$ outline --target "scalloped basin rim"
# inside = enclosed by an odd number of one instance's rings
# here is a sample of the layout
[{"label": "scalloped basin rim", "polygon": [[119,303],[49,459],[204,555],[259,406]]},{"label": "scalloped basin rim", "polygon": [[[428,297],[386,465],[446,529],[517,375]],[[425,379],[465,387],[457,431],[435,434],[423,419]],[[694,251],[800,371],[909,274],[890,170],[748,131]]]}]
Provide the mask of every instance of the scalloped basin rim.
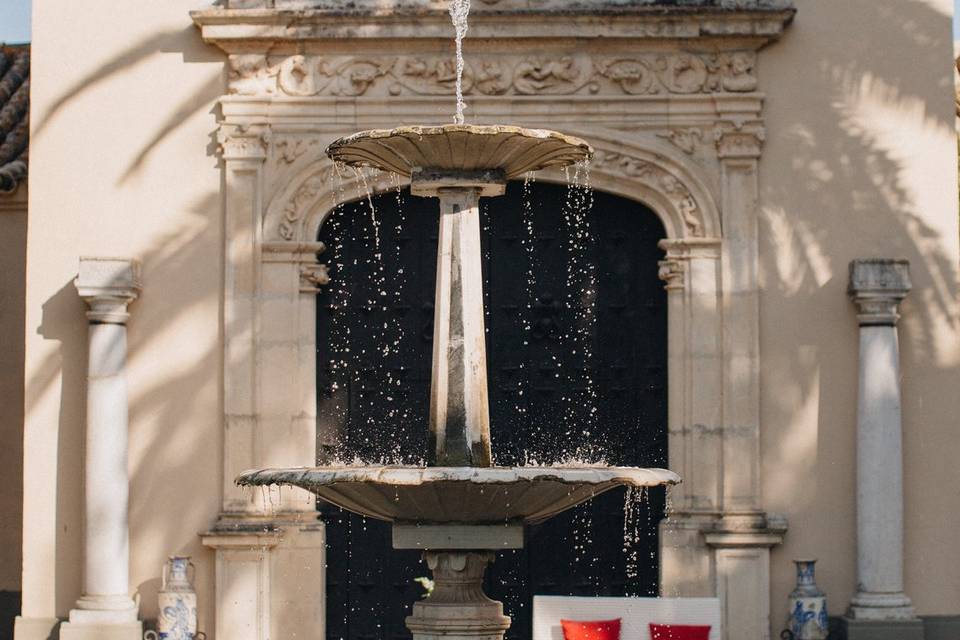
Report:
[{"label": "scalloped basin rim", "polygon": [[501,484],[547,480],[570,484],[598,484],[614,481],[621,484],[641,487],[680,483],[681,479],[677,474],[667,469],[605,466],[497,467],[421,467],[396,465],[378,466],[343,466],[274,468],[244,471],[236,479],[237,485],[256,486],[302,482],[317,486],[344,482],[375,483],[394,486],[417,485],[439,482],[468,482],[476,484]]},{"label": "scalloped basin rim", "polygon": [[397,128],[361,131],[336,140],[327,147],[326,153],[332,160],[356,167],[373,167],[409,177],[417,168],[453,173],[496,170],[502,171],[508,180],[530,172],[552,167],[562,167],[590,159],[593,151],[589,144],[580,138],[545,129],[531,129],[508,125],[449,125],[403,126]]},{"label": "scalloped basin rim", "polygon": [[473,524],[515,522],[538,523],[616,487],[646,487],[680,483],[679,476],[670,470],[623,467],[506,467],[476,468],[470,467],[337,466],[331,467],[250,470],[236,478],[239,485],[258,486],[281,484],[300,487],[335,505],[358,514],[382,520],[441,524],[454,523]]},{"label": "scalloped basin rim", "polygon": [[574,146],[591,149],[590,145],[580,138],[555,131],[546,129],[528,128],[512,125],[439,124],[441,125],[412,125],[402,126],[390,129],[373,129],[361,131],[340,138],[329,145],[328,149],[346,146],[358,140],[367,139],[385,138],[409,134],[426,137],[454,133],[466,133],[474,135],[496,135],[505,133],[516,134],[529,138],[538,138],[542,139],[553,138]]}]

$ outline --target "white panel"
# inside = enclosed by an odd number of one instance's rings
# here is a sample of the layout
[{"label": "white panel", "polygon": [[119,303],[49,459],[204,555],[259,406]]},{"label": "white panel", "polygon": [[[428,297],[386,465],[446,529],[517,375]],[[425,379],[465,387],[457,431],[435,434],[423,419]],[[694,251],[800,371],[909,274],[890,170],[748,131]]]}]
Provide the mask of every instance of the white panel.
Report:
[{"label": "white panel", "polygon": [[560,619],[591,620],[621,619],[621,637],[625,640],[650,640],[649,623],[711,625],[709,640],[721,640],[721,611],[719,598],[652,598],[535,596],[533,604],[533,640],[563,640]]}]

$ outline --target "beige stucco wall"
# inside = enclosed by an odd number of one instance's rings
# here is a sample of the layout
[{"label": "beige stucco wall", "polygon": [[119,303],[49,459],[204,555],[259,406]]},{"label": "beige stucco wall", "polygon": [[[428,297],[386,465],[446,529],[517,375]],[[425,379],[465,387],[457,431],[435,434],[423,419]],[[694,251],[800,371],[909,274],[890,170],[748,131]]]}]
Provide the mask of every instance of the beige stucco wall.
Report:
[{"label": "beige stucco wall", "polygon": [[906,586],[921,615],[960,612],[960,549],[949,541],[960,526],[955,462],[960,452],[956,430],[960,407],[960,340],[957,323],[958,231],[950,2],[933,0],[801,0],[797,18],[782,40],[761,54],[760,77],[767,99],[768,138],[761,167],[761,271],[762,439],[766,508],[788,514],[791,526],[784,545],[772,552],[772,622],[782,621],[792,580],[791,558],[820,557],[818,580],[827,592],[832,613],[843,613],[855,586],[855,467],[857,368],[857,328],[854,308],[845,295],[848,262],[855,257],[905,257],[911,261],[914,288],[903,308],[901,327],[905,468]]},{"label": "beige stucco wall", "polygon": [[196,533],[210,526],[218,511],[220,490],[219,304],[221,248],[220,237],[219,173],[210,136],[215,127],[214,101],[221,91],[224,64],[220,55],[200,41],[188,15],[196,0],[126,3],[34,3],[32,78],[31,210],[35,212],[29,234],[26,334],[26,448],[27,466],[24,616],[66,615],[80,591],[82,439],[86,337],[85,311],[72,282],[81,255],[127,256],[142,260],[144,294],[131,308],[129,361],[131,506],[131,585],[142,594],[143,614],[154,618],[161,566],[167,554],[184,553],[196,557],[203,629],[211,618],[212,556],[200,546]]},{"label": "beige stucco wall", "polygon": [[0,479],[5,487],[0,496],[0,591],[18,591],[20,587],[22,512],[23,364],[24,354],[23,343],[25,275],[27,220],[27,186],[23,184],[12,194],[0,194],[0,337],[0,439]]},{"label": "beige stucco wall", "polygon": [[[960,458],[960,440],[952,436],[960,410],[960,345],[956,317],[958,245],[949,3],[935,0],[801,0],[797,19],[784,38],[761,54],[761,88],[768,93],[767,142],[761,167],[762,413],[765,507],[788,515],[792,529],[772,557],[774,629],[779,629],[792,579],[791,558],[807,554],[821,558],[820,579],[835,613],[842,613],[854,586],[854,477],[856,338],[854,311],[845,294],[847,261],[855,257],[877,255],[911,258],[915,285],[903,319],[908,590],[922,613],[958,613],[960,552],[951,537],[960,527],[953,460]],[[169,553],[193,554],[198,565],[201,629],[211,628],[213,555],[200,547],[196,533],[211,526],[219,508],[221,467],[220,329],[221,235],[220,175],[214,154],[215,100],[223,88],[223,55],[202,43],[187,14],[196,0],[168,0],[160,3],[35,3],[33,61],[31,191],[26,310],[26,554],[24,616],[66,615],[80,589],[82,419],[84,407],[85,319],[72,282],[80,255],[129,256],[143,261],[144,296],[131,307],[130,348],[131,585],[141,592],[144,616],[153,617],[161,564]]]}]

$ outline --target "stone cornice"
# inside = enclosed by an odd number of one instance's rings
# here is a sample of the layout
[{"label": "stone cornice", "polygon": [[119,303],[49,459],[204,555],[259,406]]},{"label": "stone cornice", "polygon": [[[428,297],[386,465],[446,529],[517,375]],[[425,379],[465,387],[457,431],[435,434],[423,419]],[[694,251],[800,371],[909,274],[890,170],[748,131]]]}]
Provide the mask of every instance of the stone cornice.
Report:
[{"label": "stone cornice", "polygon": [[[757,49],[780,36],[796,11],[790,2],[725,2],[722,7],[702,6],[624,5],[620,3],[602,3],[559,8],[549,1],[539,8],[527,8],[526,4],[505,0],[471,14],[469,38],[515,39],[610,38],[642,38],[658,40],[736,39],[749,48]],[[194,22],[201,28],[203,39],[231,53],[265,49],[285,43],[326,42],[341,40],[368,40],[401,39],[450,41],[452,30],[446,8],[425,2],[392,7],[389,11],[379,8],[344,10],[333,8],[297,9],[207,9],[190,12]]]}]

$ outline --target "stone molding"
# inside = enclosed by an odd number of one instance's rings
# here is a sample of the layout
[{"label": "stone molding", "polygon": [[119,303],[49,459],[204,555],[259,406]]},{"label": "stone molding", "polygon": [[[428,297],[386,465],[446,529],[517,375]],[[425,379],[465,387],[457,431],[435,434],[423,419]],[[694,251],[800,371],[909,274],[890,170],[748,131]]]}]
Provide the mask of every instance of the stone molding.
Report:
[{"label": "stone molding", "polygon": [[219,550],[242,550],[257,549],[268,550],[278,545],[283,537],[283,530],[271,530],[264,532],[238,531],[215,531],[200,533],[202,544],[209,548]]},{"label": "stone molding", "polygon": [[75,285],[79,295],[88,304],[87,317],[92,323],[125,324],[129,317],[127,306],[139,296],[142,287],[140,279],[140,267],[138,261],[122,258],[80,257],[79,272],[75,280]]},{"label": "stone molding", "polygon": [[[561,0],[549,0],[532,5],[524,0],[501,0],[502,4],[479,4],[471,14],[470,38],[522,38],[603,37],[642,38],[651,40],[736,39],[748,41],[755,50],[779,37],[796,11],[790,1],[763,2],[730,0],[710,6],[658,6],[619,2],[571,3]],[[405,38],[449,41],[451,33],[446,5],[433,1],[394,3],[387,9],[380,3],[363,0],[345,8],[342,2],[279,2],[269,8],[265,2],[246,0],[241,4],[233,0],[228,7],[191,11],[191,18],[201,27],[203,39],[231,52],[239,52],[252,42],[268,41],[298,45],[347,39]]]},{"label": "stone molding", "polygon": [[[463,89],[466,95],[501,96],[505,95],[548,96],[588,94],[647,96],[677,94],[748,93],[757,90],[756,54],[748,49],[718,53],[656,52],[628,52],[618,55],[577,54],[497,55],[473,54],[465,63]],[[318,96],[359,97],[371,95],[454,96],[456,75],[453,58],[448,54],[411,56],[368,55],[358,56],[303,54],[279,56],[250,52],[230,54],[227,92],[234,95],[311,97]]]},{"label": "stone molding", "polygon": [[[491,12],[560,10],[570,12],[605,12],[630,10],[636,12],[650,11],[663,15],[689,13],[697,11],[717,13],[727,11],[780,11],[793,9],[793,0],[685,0],[681,3],[659,0],[642,0],[628,4],[620,0],[531,0],[481,0],[471,9],[476,15]],[[282,11],[294,9],[324,11],[343,11],[343,3],[338,0],[225,0],[222,4],[228,9],[256,9],[271,8]],[[442,0],[399,0],[392,5],[396,11],[409,12],[413,11],[428,12],[446,11],[448,5]],[[370,13],[382,9],[383,4],[375,0],[355,0],[350,3],[351,13]]]},{"label": "stone molding", "polygon": [[849,295],[858,308],[857,319],[862,326],[877,325],[896,325],[899,319],[899,304],[906,297],[912,286],[909,270],[909,261],[904,259],[891,259],[875,258],[851,260],[849,267]]}]

